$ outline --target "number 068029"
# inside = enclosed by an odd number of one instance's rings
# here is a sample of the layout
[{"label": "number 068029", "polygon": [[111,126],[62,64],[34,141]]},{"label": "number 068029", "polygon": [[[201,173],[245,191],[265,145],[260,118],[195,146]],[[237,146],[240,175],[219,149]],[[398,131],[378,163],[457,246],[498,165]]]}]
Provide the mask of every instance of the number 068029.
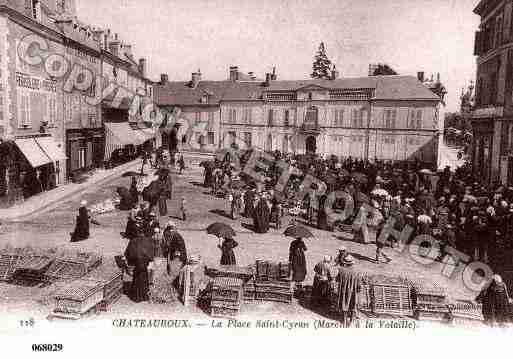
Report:
[{"label": "number 068029", "polygon": [[58,352],[63,350],[63,345],[61,344],[33,344],[32,347],[32,351],[39,352]]}]

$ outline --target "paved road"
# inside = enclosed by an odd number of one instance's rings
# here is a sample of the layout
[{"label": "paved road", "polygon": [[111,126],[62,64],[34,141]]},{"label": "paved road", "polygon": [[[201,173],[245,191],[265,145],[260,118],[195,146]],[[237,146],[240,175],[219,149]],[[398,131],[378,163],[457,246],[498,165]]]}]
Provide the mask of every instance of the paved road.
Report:
[{"label": "paved road", "polygon": [[[267,234],[257,235],[251,231],[251,220],[234,221],[227,217],[229,206],[225,199],[212,197],[202,185],[201,168],[192,165],[182,176],[174,175],[174,198],[169,202],[170,216],[159,218],[162,224],[171,219],[176,222],[185,239],[190,254],[200,254],[205,265],[214,265],[219,263],[220,255],[217,239],[206,234],[204,230],[208,224],[217,221],[223,221],[232,225],[236,231],[239,247],[235,250],[238,264],[243,265],[253,264],[256,258],[265,258],[271,260],[288,260],[289,239],[283,236],[280,231],[273,229]],[[97,251],[112,260],[112,256],[123,252],[128,242],[120,236],[126,223],[127,212],[116,211],[96,217],[100,225],[91,227],[91,239],[80,243],[69,243],[69,234],[73,229],[78,206],[81,198],[87,199],[89,203],[95,203],[109,197],[118,185],[129,186],[129,178],[117,178],[108,184],[93,186],[79,198],[72,198],[63,202],[57,207],[21,223],[12,223],[2,227],[0,234],[0,247],[8,243],[19,246],[28,245],[34,246],[68,248]],[[407,274],[423,281],[436,282],[440,285],[447,287],[450,294],[457,298],[470,298],[476,295],[467,291],[460,281],[447,278],[441,274],[443,265],[437,264],[427,267],[417,264],[408,253],[397,253],[390,249],[388,251],[393,260],[392,264],[376,264],[372,262],[376,246],[343,241],[338,238],[332,233],[312,229],[316,238],[306,240],[307,250],[307,262],[309,270],[306,282],[311,283],[313,279],[312,268],[325,254],[334,255],[341,244],[345,245],[354,255],[357,260],[357,268],[363,271],[403,276]],[[0,284],[0,312],[6,308],[18,308],[48,313],[48,308],[39,303],[44,291],[39,289]],[[313,313],[296,302],[293,306],[263,305],[251,307],[249,315],[294,315],[302,318]],[[136,305],[124,297],[113,309],[113,313],[129,315],[135,310],[149,313],[172,311],[184,312],[184,308],[179,305],[162,306],[146,304]],[[182,196],[187,199],[189,211],[189,216],[186,222],[173,217],[178,217],[178,203]]]}]

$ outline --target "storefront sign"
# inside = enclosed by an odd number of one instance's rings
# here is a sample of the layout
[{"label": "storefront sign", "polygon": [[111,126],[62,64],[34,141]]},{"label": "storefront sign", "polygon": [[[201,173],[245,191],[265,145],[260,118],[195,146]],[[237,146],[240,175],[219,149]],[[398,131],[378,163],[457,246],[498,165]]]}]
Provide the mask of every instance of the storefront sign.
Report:
[{"label": "storefront sign", "polygon": [[502,117],[503,115],[503,108],[502,106],[500,107],[490,107],[477,109],[472,112],[472,118],[481,118],[498,117]]},{"label": "storefront sign", "polygon": [[57,81],[48,79],[43,79],[18,72],[16,74],[16,80],[17,86],[35,91],[53,92],[57,92]]}]

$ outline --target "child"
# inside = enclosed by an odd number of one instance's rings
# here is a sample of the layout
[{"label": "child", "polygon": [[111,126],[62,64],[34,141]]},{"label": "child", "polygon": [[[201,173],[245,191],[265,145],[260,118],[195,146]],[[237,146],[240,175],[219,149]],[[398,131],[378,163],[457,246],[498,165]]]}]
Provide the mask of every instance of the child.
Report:
[{"label": "child", "polygon": [[181,208],[182,220],[185,221],[186,221],[186,199],[183,197],[182,196],[181,203]]}]

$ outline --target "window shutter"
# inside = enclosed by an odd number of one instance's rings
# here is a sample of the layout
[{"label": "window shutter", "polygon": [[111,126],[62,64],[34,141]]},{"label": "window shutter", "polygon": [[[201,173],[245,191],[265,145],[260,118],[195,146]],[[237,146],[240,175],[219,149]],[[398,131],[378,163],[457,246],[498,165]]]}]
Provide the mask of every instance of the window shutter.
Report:
[{"label": "window shutter", "polygon": [[474,51],[474,55],[478,57],[481,53],[481,46],[482,36],[482,32],[478,31],[476,32],[475,32]]}]

